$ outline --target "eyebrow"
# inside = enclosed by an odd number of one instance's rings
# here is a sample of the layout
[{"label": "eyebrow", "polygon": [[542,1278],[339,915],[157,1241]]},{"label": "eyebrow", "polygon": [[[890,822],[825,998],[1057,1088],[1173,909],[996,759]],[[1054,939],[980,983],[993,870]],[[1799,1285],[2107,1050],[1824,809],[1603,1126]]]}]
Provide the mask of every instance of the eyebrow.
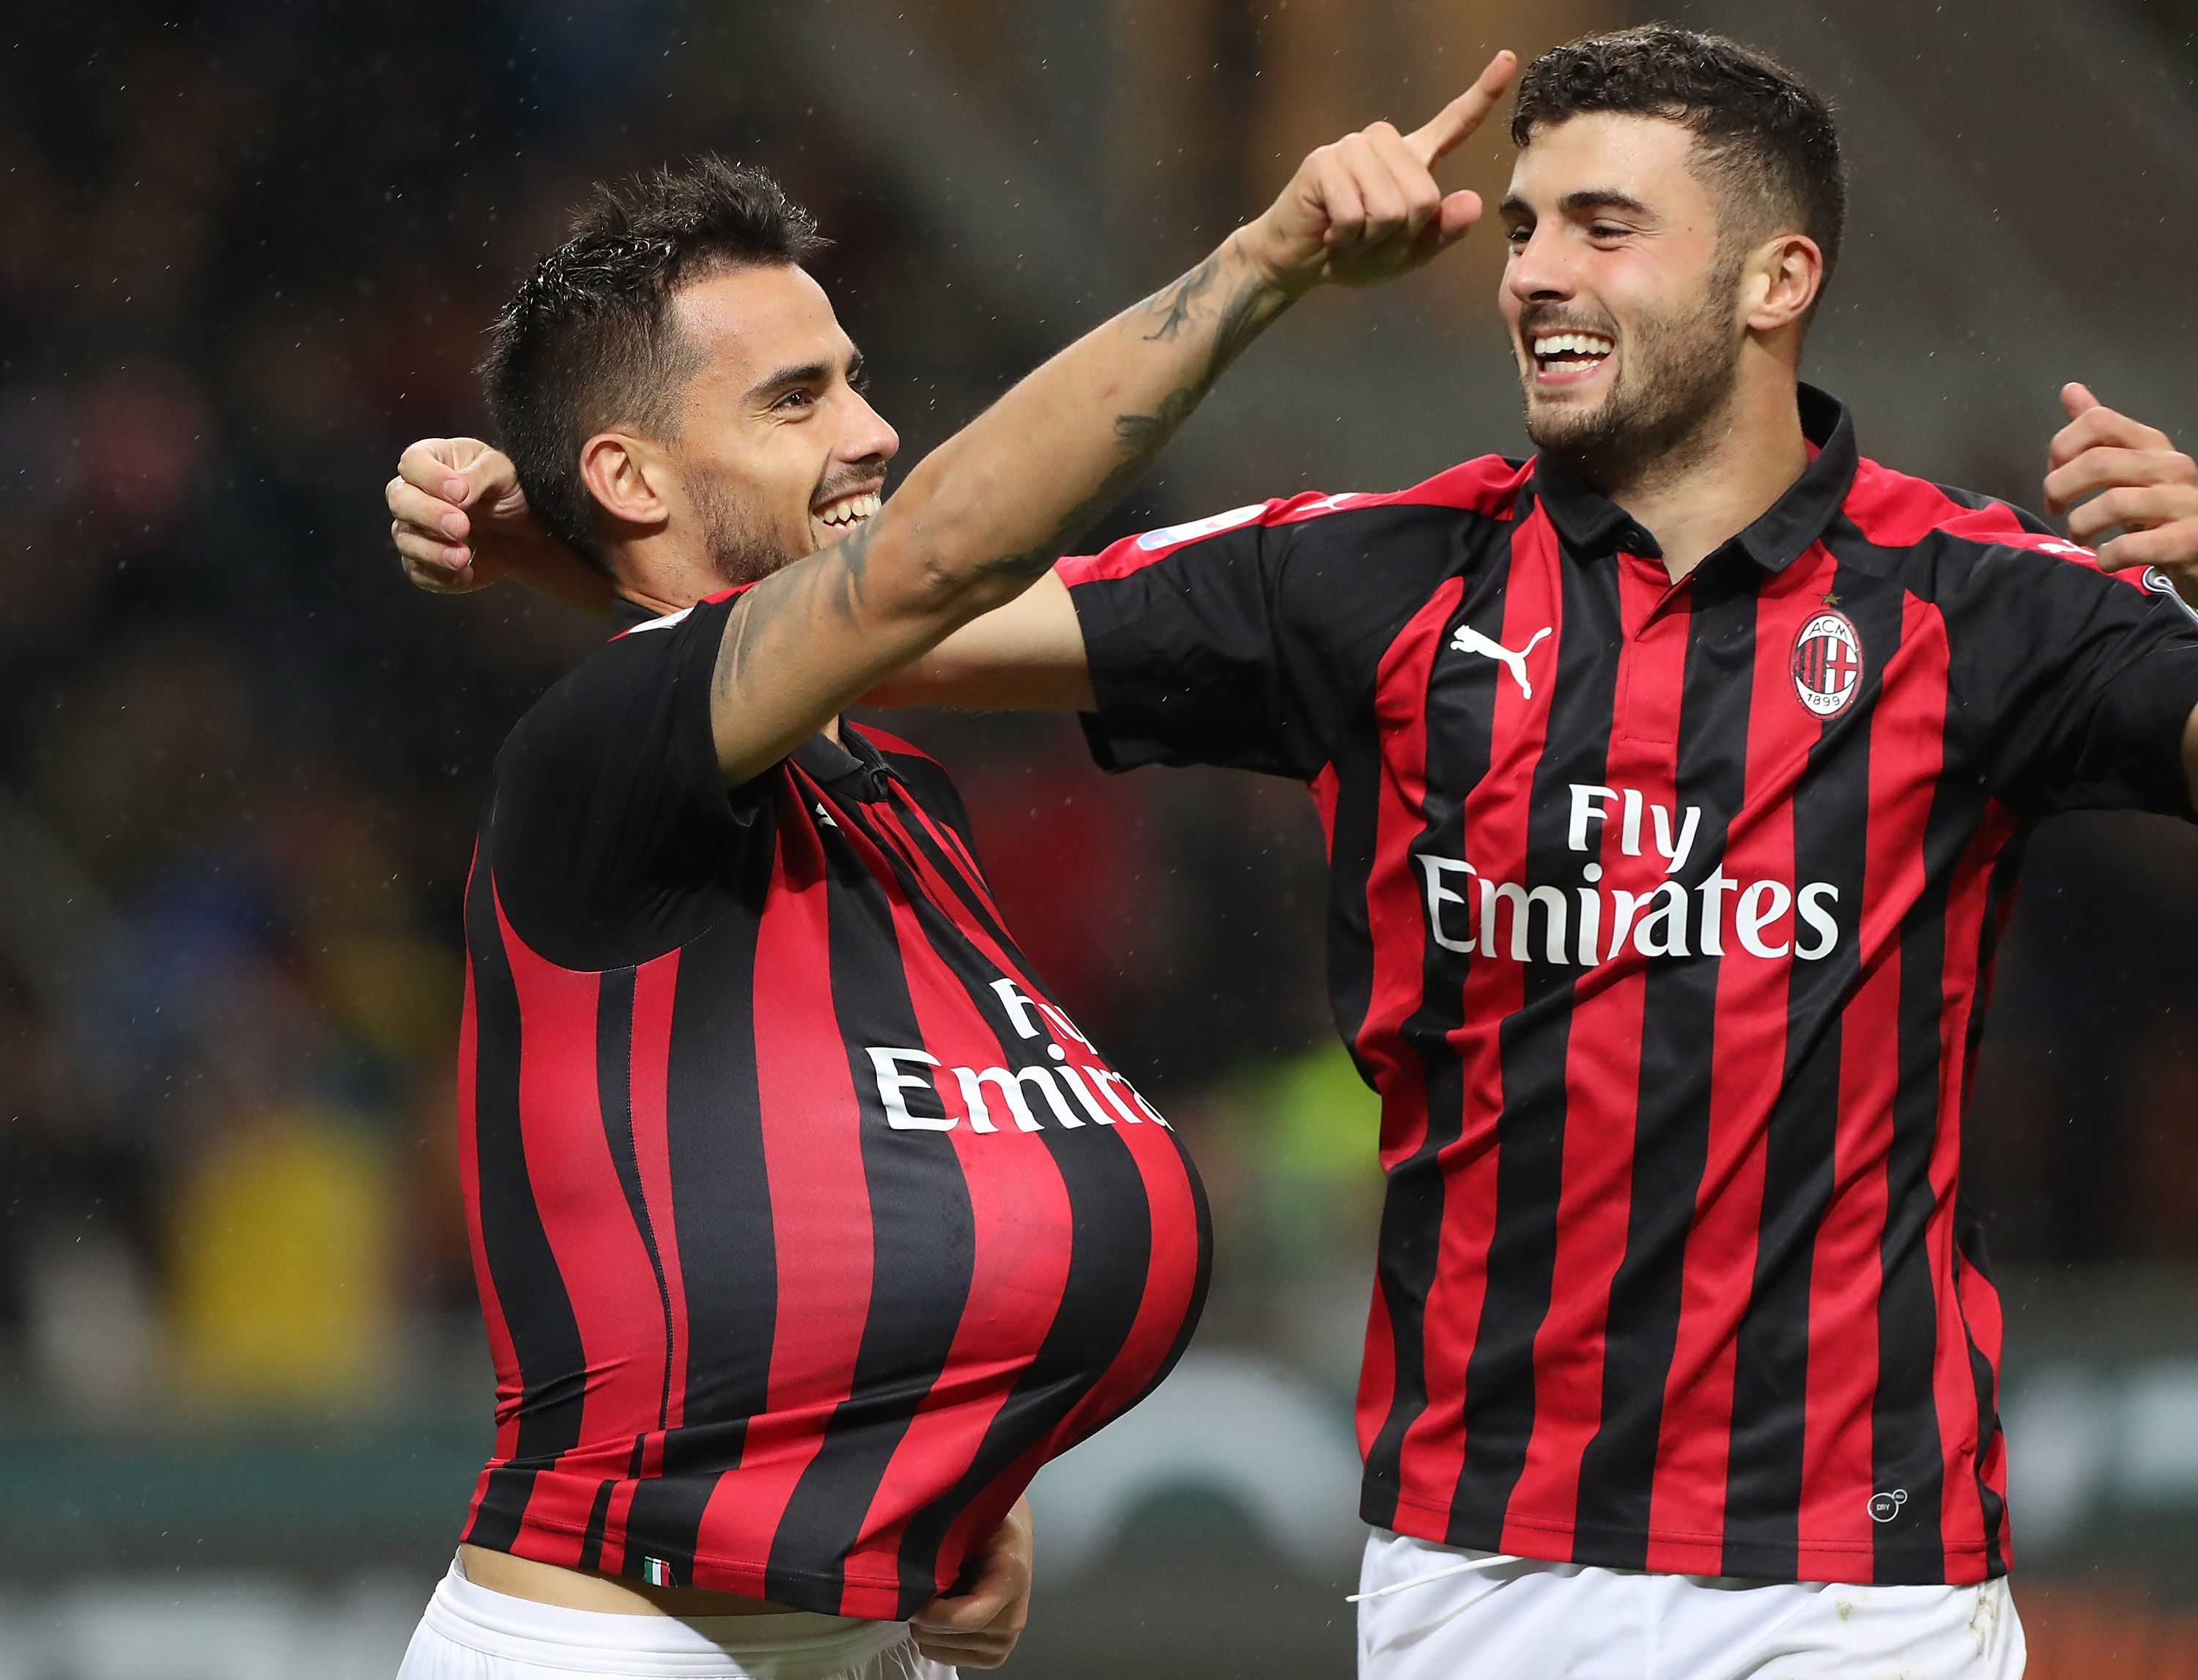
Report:
[{"label": "eyebrow", "polygon": [[[788,391],[829,381],[834,371],[833,363],[821,360],[782,368],[753,387],[747,394],[747,401],[761,402],[773,399]],[[846,373],[850,384],[860,380],[865,363],[862,353],[858,350],[850,356]]]},{"label": "eyebrow", "polygon": [[[1612,189],[1579,190],[1567,195],[1558,202],[1558,210],[1573,216],[1597,210],[1615,210],[1652,218],[1654,213],[1649,206],[1629,195]],[[1506,197],[1499,207],[1499,214],[1509,217],[1533,215],[1532,207],[1516,195]]]}]

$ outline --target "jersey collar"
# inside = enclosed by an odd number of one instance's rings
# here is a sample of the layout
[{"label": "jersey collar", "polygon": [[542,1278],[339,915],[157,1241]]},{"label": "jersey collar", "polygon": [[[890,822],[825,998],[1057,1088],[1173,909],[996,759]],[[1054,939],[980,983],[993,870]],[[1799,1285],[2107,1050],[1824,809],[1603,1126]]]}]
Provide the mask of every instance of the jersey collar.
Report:
[{"label": "jersey collar", "polygon": [[[1725,546],[1737,549],[1768,573],[1777,573],[1810,548],[1838,515],[1856,474],[1858,451],[1851,416],[1836,398],[1806,383],[1799,386],[1799,404],[1804,434],[1814,451],[1811,464],[1773,506]],[[1651,535],[1619,507],[1593,489],[1564,464],[1540,457],[1536,463],[1533,483],[1536,495],[1568,548],[1587,559],[1622,551],[1660,559],[1661,550]]]},{"label": "jersey collar", "polygon": [[877,748],[843,718],[839,727],[844,747],[821,731],[801,743],[789,756],[791,762],[820,784],[827,787],[852,778],[859,789],[854,797],[872,802],[886,798],[886,784],[895,774]]}]

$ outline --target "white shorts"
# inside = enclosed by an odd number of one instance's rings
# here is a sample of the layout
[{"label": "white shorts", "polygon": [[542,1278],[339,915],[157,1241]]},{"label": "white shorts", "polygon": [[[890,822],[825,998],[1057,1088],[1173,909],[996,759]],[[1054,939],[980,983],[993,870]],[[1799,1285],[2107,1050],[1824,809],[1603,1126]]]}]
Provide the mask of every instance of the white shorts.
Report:
[{"label": "white shorts", "polygon": [[1445,1547],[1378,1530],[1368,1543],[1362,1569],[1361,1594],[1401,1588],[1358,1602],[1360,1680],[1858,1680],[1913,1674],[1940,1680],[2021,1680],[2026,1643],[2003,1578],[1978,1585],[1858,1586],[1811,1583],[1768,1583],[1647,1572],[1519,1560],[1446,1575],[1440,1572],[1492,1555]]},{"label": "white shorts", "polygon": [[397,1680],[571,1680],[574,1674],[644,1680],[680,1676],[684,1680],[953,1680],[957,1671],[921,1656],[905,1625],[805,1613],[689,1619],[584,1611],[540,1604],[490,1590],[469,1582],[456,1562],[437,1587],[399,1670]]}]

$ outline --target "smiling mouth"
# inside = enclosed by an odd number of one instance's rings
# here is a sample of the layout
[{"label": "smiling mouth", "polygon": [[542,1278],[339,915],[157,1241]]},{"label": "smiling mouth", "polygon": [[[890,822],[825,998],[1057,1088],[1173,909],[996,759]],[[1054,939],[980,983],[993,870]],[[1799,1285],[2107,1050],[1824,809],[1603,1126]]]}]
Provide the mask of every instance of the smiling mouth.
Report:
[{"label": "smiling mouth", "polygon": [[1614,340],[1598,334],[1573,332],[1535,334],[1529,342],[1535,369],[1535,385],[1545,388],[1561,388],[1584,384],[1592,378],[1614,353]]},{"label": "smiling mouth", "polygon": [[852,532],[877,514],[881,508],[881,486],[875,485],[844,493],[811,506],[811,518],[827,532],[836,538]]}]

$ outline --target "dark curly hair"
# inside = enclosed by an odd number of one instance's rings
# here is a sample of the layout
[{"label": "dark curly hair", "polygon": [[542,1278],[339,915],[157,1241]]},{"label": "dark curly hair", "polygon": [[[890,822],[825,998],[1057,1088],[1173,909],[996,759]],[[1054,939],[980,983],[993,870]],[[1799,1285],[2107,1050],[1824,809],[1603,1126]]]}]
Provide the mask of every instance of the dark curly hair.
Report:
[{"label": "dark curly hair", "polygon": [[1845,177],[1832,107],[1827,100],[1775,59],[1724,37],[1656,24],[1580,38],[1552,49],[1533,62],[1521,78],[1511,130],[1515,143],[1525,148],[1537,131],[1592,111],[1653,116],[1680,123],[1695,136],[1698,162],[1737,214],[1728,235],[1750,239],[1782,230],[1800,230],[1820,247],[1828,280],[1838,258],[1846,212]]},{"label": "dark curly hair", "polygon": [[616,425],[660,440],[677,436],[678,395],[695,361],[667,305],[682,286],[730,269],[800,264],[824,246],[810,214],[790,202],[770,174],[707,155],[614,184],[600,183],[573,218],[567,242],[541,259],[499,317],[481,372],[500,442],[514,462],[530,505],[557,535],[600,569],[608,570],[590,518],[590,499],[579,473],[579,448],[590,436]]}]

